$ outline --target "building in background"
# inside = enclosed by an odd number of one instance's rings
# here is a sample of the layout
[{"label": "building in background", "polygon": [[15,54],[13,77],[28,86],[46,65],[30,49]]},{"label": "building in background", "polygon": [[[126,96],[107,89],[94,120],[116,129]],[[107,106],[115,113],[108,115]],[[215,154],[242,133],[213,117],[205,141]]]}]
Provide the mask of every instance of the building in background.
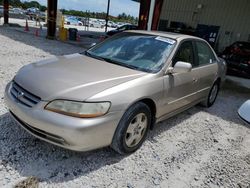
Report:
[{"label": "building in background", "polygon": [[237,0],[239,1],[231,0],[184,0],[134,0],[141,3],[140,7],[139,24],[139,28],[142,29],[177,32],[194,35],[198,36],[207,40],[217,51],[221,51],[227,46],[236,41],[250,41],[250,0]]}]

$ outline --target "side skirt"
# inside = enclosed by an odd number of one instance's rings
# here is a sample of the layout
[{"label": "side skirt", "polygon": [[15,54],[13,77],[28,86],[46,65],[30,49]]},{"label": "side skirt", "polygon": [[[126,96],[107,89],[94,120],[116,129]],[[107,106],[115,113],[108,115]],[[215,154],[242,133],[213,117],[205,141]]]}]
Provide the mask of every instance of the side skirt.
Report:
[{"label": "side skirt", "polygon": [[170,118],[171,117],[172,117],[188,109],[193,107],[194,106],[198,104],[204,100],[206,100],[206,98],[201,98],[203,99],[198,100],[187,105],[174,111],[164,115],[156,119],[156,124]]}]

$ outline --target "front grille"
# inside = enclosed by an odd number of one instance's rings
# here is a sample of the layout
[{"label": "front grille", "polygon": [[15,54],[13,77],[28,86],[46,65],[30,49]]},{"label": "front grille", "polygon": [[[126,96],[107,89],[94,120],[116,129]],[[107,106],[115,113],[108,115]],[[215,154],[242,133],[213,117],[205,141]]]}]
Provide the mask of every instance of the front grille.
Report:
[{"label": "front grille", "polygon": [[20,103],[26,106],[31,108],[41,101],[41,98],[39,97],[34,95],[23,88],[19,85],[17,83],[13,82],[10,90],[11,95]]}]

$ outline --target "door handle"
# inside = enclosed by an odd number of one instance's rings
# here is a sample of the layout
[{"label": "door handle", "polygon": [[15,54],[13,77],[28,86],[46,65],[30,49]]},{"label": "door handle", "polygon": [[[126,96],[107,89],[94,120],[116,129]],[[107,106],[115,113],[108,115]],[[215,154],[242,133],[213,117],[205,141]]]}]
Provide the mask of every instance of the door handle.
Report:
[{"label": "door handle", "polygon": [[193,83],[195,83],[199,80],[197,78],[193,78],[192,82],[193,80]]}]

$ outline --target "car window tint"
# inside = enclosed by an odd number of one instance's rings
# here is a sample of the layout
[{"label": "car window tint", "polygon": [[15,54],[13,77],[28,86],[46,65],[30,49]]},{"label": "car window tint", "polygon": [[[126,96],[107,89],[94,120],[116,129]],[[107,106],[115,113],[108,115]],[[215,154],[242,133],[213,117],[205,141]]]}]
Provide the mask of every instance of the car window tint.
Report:
[{"label": "car window tint", "polygon": [[215,59],[214,55],[212,51],[209,46],[205,43],[204,42],[196,41],[197,53],[198,57],[198,61],[199,65],[205,65],[210,63],[214,61]]},{"label": "car window tint", "polygon": [[187,41],[187,42],[182,43],[175,56],[173,60],[173,66],[179,61],[191,63],[193,67],[195,66],[194,57],[193,53],[194,54],[192,42],[191,41]]}]

